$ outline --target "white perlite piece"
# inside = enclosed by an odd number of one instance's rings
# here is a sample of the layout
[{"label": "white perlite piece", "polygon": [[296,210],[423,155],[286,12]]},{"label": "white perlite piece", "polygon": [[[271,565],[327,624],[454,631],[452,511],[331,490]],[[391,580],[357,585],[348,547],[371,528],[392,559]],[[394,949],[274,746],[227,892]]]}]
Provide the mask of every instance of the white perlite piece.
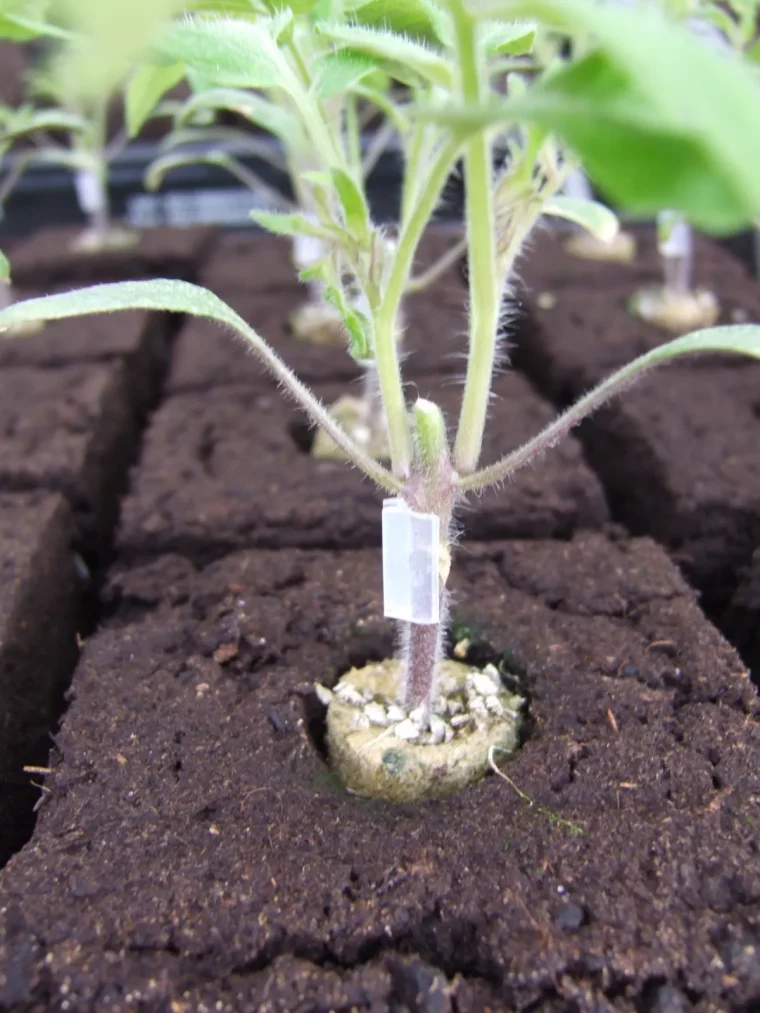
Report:
[{"label": "white perlite piece", "polygon": [[317,683],[316,692],[322,702],[328,705],[333,697],[357,709],[359,721],[356,727],[374,727],[386,729],[398,739],[426,744],[437,744],[449,741],[473,723],[484,729],[495,718],[501,718],[507,715],[515,719],[520,711],[505,706],[500,698],[505,692],[498,669],[489,664],[481,671],[472,668],[466,675],[463,690],[451,695],[439,695],[436,701],[435,710],[426,725],[424,709],[419,707],[407,714],[397,703],[384,704],[374,698],[367,689],[361,689],[344,677],[331,692]]},{"label": "white perlite piece", "polygon": [[382,538],[384,613],[386,617],[418,624],[435,624],[439,622],[440,521],[436,515],[412,511],[401,498],[384,499],[382,511]]}]

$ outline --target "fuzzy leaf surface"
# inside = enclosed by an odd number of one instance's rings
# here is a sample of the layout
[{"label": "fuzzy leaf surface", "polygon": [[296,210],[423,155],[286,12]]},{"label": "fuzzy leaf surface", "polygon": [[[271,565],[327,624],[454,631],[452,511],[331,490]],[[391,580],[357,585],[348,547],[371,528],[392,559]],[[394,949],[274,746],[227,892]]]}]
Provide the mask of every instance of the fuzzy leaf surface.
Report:
[{"label": "fuzzy leaf surface", "polygon": [[185,75],[184,66],[180,63],[161,65],[143,65],[137,68],[131,76],[124,93],[125,115],[127,129],[129,138],[136,137],[165,94],[181,81]]},{"label": "fuzzy leaf surface", "polygon": [[270,30],[271,26],[267,21],[253,22],[243,19],[215,19],[196,16],[173,24],[159,42],[157,50],[164,59],[185,64],[209,86],[240,88],[283,88],[288,91],[292,84],[292,76]]},{"label": "fuzzy leaf surface", "polygon": [[318,23],[316,30],[343,48],[369,55],[384,63],[403,68],[408,72],[412,72],[432,84],[450,88],[454,80],[454,69],[447,59],[432,49],[421,43],[389,31],[361,26],[335,23]]},{"label": "fuzzy leaf surface", "polygon": [[580,399],[531,440],[496,463],[472,475],[463,477],[459,485],[463,491],[478,489],[502,481],[559,443],[574,427],[615,396],[623,393],[655,367],[666,364],[685,356],[710,353],[721,354],[732,353],[760,359],[760,325],[728,325],[703,329],[673,340],[653,349],[614,373]]},{"label": "fuzzy leaf surface", "polygon": [[596,201],[583,198],[575,198],[557,194],[542,206],[542,214],[563,219],[579,225],[596,238],[603,242],[608,242],[615,238],[619,230],[619,222],[615,214],[604,205]]},{"label": "fuzzy leaf surface", "polygon": [[578,154],[589,175],[612,200],[638,215],[649,215],[666,206],[684,212],[695,224],[711,232],[729,232],[755,219],[760,207],[760,85],[746,65],[715,52],[652,8],[643,5],[631,10],[579,0],[507,0],[487,7],[492,11],[501,7],[507,17],[530,17],[572,35],[590,36],[596,48],[573,63],[541,78],[520,101],[502,105],[505,119],[532,121],[558,133]]}]

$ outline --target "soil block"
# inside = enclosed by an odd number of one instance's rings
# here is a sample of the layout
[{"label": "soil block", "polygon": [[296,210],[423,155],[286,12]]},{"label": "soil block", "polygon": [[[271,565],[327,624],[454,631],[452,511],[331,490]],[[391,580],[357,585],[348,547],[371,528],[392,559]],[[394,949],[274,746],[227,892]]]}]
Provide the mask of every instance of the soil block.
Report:
[{"label": "soil block", "polygon": [[[232,384],[245,384],[274,389],[278,383],[264,368],[247,343],[232,335],[211,320],[195,318],[187,321],[179,336],[167,387],[169,392],[176,393]],[[411,379],[428,374],[465,374],[466,322],[464,291],[461,287],[454,290],[438,290],[410,297],[405,304],[406,335],[401,349],[403,378]],[[226,299],[234,310],[267,341],[299,378],[310,383],[360,380],[362,369],[348,353],[348,341],[341,347],[319,346],[295,339],[288,329],[288,315],[306,298],[303,290],[287,300],[282,292],[275,295],[236,293]]]},{"label": "soil block", "polygon": [[[631,263],[598,262],[577,257],[566,252],[563,246],[569,235],[566,229],[548,227],[537,230],[530,239],[518,265],[520,288],[532,297],[545,292],[556,294],[575,289],[592,289],[596,292],[623,289],[629,296],[641,286],[661,283],[662,269],[654,228],[650,225],[623,227],[635,236],[638,254]],[[720,279],[718,295],[731,310],[733,295],[738,295],[738,306],[746,306],[754,319],[760,316],[760,292],[752,286],[750,277],[740,261],[707,237],[694,232],[694,287],[712,289]]]},{"label": "soil block", "polygon": [[[746,564],[760,537],[760,366],[743,356],[706,356],[656,371],[583,423],[577,432],[592,466],[601,479],[609,498],[613,516],[636,534],[650,534],[663,542],[703,595],[704,606],[717,615],[725,609],[737,583],[737,567]],[[658,331],[626,314],[624,292],[606,293],[560,292],[555,308],[541,311],[533,302],[521,325],[512,360],[557,407],[565,407],[612,371],[663,340]],[[745,289],[752,294],[752,284],[745,281]]]},{"label": "soil block", "polygon": [[[307,451],[311,436],[302,415],[278,392],[232,386],[168,399],[156,413],[146,434],[142,458],[134,473],[130,492],[124,503],[118,545],[129,556],[176,551],[203,555],[245,546],[276,547],[294,545],[331,548],[379,545],[382,492],[353,468],[341,462],[315,461]],[[501,488],[470,499],[459,517],[468,538],[521,537],[566,537],[578,527],[597,527],[608,519],[605,501],[597,480],[584,461],[579,444],[571,439]],[[498,379],[484,443],[483,463],[491,462],[538,431],[554,414],[521,377],[511,373]],[[415,389],[422,396],[433,394],[452,426],[456,421],[462,389],[420,380]],[[348,388],[322,385],[315,390],[329,404]]]},{"label": "soil block", "polygon": [[31,783],[35,778],[22,770],[25,765],[46,765],[50,744],[49,733],[62,707],[63,693],[77,660],[78,591],[72,552],[73,525],[68,505],[59,494],[31,493],[15,495],[0,494],[0,705],[0,865],[27,840],[32,828],[33,809],[40,792]]},{"label": "soil block", "polygon": [[[153,402],[158,392],[158,382],[165,373],[169,357],[169,341],[176,322],[170,315],[134,311],[106,314],[49,322],[38,333],[13,337],[4,334],[0,340],[0,369],[5,370],[11,367],[37,367],[52,369],[73,364],[123,362],[128,374],[133,400],[140,410],[146,410]],[[31,298],[39,293],[21,290],[18,294],[19,299]]]},{"label": "soil block", "polygon": [[[221,235],[203,265],[198,282],[225,299],[245,293],[281,294],[286,293],[306,293],[306,288],[299,283],[292,259],[292,243],[287,239],[262,233],[257,230],[241,230]],[[430,266],[456,242],[461,233],[459,227],[432,226],[427,231],[420,244],[415,262],[415,277]],[[455,263],[444,273],[436,284],[442,288],[463,288],[461,274]]]},{"label": "soil block", "polygon": [[[225,301],[268,342],[300,378],[310,383],[358,379],[362,371],[347,352],[348,341],[336,348],[313,345],[293,338],[288,328],[288,316],[308,298],[308,288],[299,284],[290,260],[290,245],[272,237],[246,234],[222,237],[202,275],[202,283]],[[465,373],[467,338],[466,293],[454,267],[426,291],[408,297],[404,303],[405,334],[403,371],[406,378],[439,373]],[[277,384],[263,368],[246,343],[223,330],[210,320],[189,319],[179,338],[166,388],[173,393],[239,383],[273,387]],[[425,238],[419,257],[419,272],[454,242],[457,235],[441,228]]]},{"label": "soil block", "polygon": [[447,1013],[534,1011],[747,1010],[760,1000],[760,813],[760,740],[755,693],[735,653],[703,617],[678,572],[651,540],[615,541],[585,532],[568,543],[532,541],[461,547],[453,569],[454,619],[480,640],[478,651],[518,672],[531,701],[527,741],[505,770],[513,785],[492,775],[468,792],[435,803],[398,807],[350,796],[336,785],[316,744],[322,720],[311,686],[316,678],[331,684],[349,665],[387,654],[395,638],[383,615],[379,553],[253,552],[235,554],[197,572],[187,558],[167,557],[111,577],[111,620],[83,649],[34,837],[0,875],[0,1007],[9,1010],[96,1010],[374,1011],[406,1010]]},{"label": "soil block", "polygon": [[741,572],[739,585],[732,599],[728,610],[721,623],[721,627],[741,654],[745,662],[750,668],[756,682],[760,682],[760,548],[755,551],[749,565]]},{"label": "soil block", "polygon": [[119,491],[136,445],[139,428],[139,412],[132,400],[127,369],[121,362],[103,364],[80,364],[51,369],[13,367],[0,370],[0,489],[4,491],[43,489],[63,492],[69,501],[79,526],[82,546],[97,552],[115,520]]},{"label": "soil block", "polygon": [[84,225],[40,229],[14,246],[12,266],[12,278],[15,285],[48,289],[57,285],[82,286],[111,281],[159,277],[175,277],[190,280],[196,280],[203,261],[213,245],[216,230],[206,227],[171,228],[158,227],[141,232],[139,242],[129,249],[77,254],[72,248]]}]

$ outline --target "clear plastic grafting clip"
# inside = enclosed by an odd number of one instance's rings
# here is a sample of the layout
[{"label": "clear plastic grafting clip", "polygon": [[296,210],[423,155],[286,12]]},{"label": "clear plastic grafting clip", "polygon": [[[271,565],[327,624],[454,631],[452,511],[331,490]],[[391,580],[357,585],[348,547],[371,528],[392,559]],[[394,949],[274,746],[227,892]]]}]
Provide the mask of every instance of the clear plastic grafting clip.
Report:
[{"label": "clear plastic grafting clip", "polygon": [[439,572],[440,561],[439,552],[440,522],[437,515],[413,512],[401,498],[384,499],[382,513],[382,536],[384,613],[386,617],[421,624],[434,624],[439,622],[440,603]]}]

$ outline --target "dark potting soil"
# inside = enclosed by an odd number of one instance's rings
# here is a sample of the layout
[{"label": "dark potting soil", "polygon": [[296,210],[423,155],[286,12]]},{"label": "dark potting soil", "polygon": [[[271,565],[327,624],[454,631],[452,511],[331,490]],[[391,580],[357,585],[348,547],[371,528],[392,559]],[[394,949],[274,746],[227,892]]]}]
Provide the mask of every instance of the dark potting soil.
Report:
[{"label": "dark potting soil", "polygon": [[[760,538],[760,422],[759,411],[760,367],[741,356],[705,357],[657,371],[582,424],[577,433],[608,494],[613,515],[635,533],[649,533],[665,543],[692,582],[703,592],[704,606],[717,615],[725,609],[737,582],[737,568],[746,563]],[[563,408],[613,370],[665,340],[661,332],[631,317],[626,311],[627,290],[558,292],[554,308],[541,310],[535,299],[528,299],[528,315],[521,320],[512,357],[516,366],[527,374],[541,392]],[[729,317],[760,318],[760,305],[752,281],[727,273],[712,276]]]},{"label": "dark potting soil", "polygon": [[0,865],[27,840],[32,828],[33,807],[40,792],[31,783],[39,779],[23,771],[25,765],[46,765],[50,746],[49,733],[60,710],[64,691],[77,659],[78,592],[71,544],[74,534],[71,515],[63,496],[43,492],[12,495],[0,494],[0,702]]},{"label": "dark potting soil", "polygon": [[[308,287],[299,284],[290,259],[290,244],[269,236],[242,234],[221,238],[202,273],[201,283],[225,301],[274,348],[299,377],[309,383],[359,379],[360,368],[347,352],[347,341],[337,348],[320,347],[295,339],[290,332],[287,318],[308,299]],[[455,268],[451,268],[428,290],[408,297],[404,303],[404,377],[413,378],[423,374],[454,373],[464,375],[467,330],[466,293]],[[178,341],[166,389],[173,393],[239,383],[276,386],[247,345],[207,319],[189,320]],[[457,239],[451,230],[434,230],[421,246],[418,269],[420,273]]]},{"label": "dark potting soil", "polygon": [[[13,337],[4,336],[0,344],[0,369],[4,370],[13,367],[38,367],[49,369],[75,364],[122,361],[128,373],[132,399],[142,411],[155,401],[159,379],[165,374],[169,358],[169,344],[175,321],[166,315],[144,313],[135,311],[107,314],[49,322],[38,333]],[[38,295],[32,291],[17,292],[18,300]]]},{"label": "dark potting soil", "polygon": [[0,876],[0,1007],[7,1010],[191,1010],[457,1013],[523,1011],[747,1010],[759,1000],[760,869],[758,829],[760,750],[756,697],[737,656],[702,616],[681,577],[651,540],[612,541],[588,532],[567,543],[533,541],[461,547],[452,574],[455,626],[506,659],[531,697],[525,746],[504,770],[532,805],[496,776],[446,801],[399,808],[347,795],[335,784],[315,743],[322,717],[310,685],[391,650],[394,634],[382,616],[379,554],[247,551],[222,559],[201,572],[176,555],[111,575],[109,623],[84,646],[34,838]]},{"label": "dark potting soil", "polygon": [[33,58],[29,45],[24,45],[5,39],[0,41],[0,102],[11,108],[15,108],[22,104],[25,97],[25,76],[31,67]]},{"label": "dark potting soil", "polygon": [[[348,353],[347,339],[340,348],[319,346],[293,338],[288,325],[288,315],[305,302],[307,293],[304,287],[288,294],[264,295],[242,291],[226,299],[232,307],[277,353],[299,378],[309,383],[359,381],[361,368]],[[248,344],[209,320],[196,318],[187,322],[179,337],[168,382],[168,392],[177,393],[233,384],[244,384],[275,389],[276,381],[264,368]],[[406,330],[402,350],[404,380],[413,380],[420,376],[438,374],[465,374],[466,324],[464,290],[459,287],[455,290],[441,290],[408,298],[405,307]]]},{"label": "dark potting soil", "polygon": [[[335,548],[379,545],[382,493],[356,470],[341,462],[316,461],[308,454],[309,430],[300,413],[275,390],[227,387],[169,398],[156,413],[145,436],[143,453],[123,506],[118,546],[129,557],[175,551],[207,558],[208,554],[245,546],[276,547],[293,545]],[[566,537],[579,527],[596,527],[608,520],[605,501],[597,480],[585,464],[579,444],[570,439],[532,467],[523,469],[505,486],[471,498],[459,517],[468,538],[521,537]],[[554,413],[519,376],[512,374],[497,379],[482,460],[490,463],[540,430]],[[432,393],[453,426],[460,406],[461,388],[421,378],[416,387],[421,397]],[[328,404],[352,388],[319,385],[316,393]]]},{"label": "dark potting soil", "polygon": [[[199,283],[209,288],[222,298],[227,299],[244,293],[273,294],[305,292],[305,287],[299,283],[292,259],[292,244],[290,240],[252,230],[242,230],[221,235],[205,261],[199,276]],[[421,274],[455,243],[461,233],[458,229],[445,226],[433,226],[427,232],[420,244],[414,266],[414,276]],[[463,287],[461,273],[456,262],[436,281],[436,286],[443,289]]]},{"label": "dark potting soil", "polygon": [[77,286],[134,278],[173,277],[196,280],[203,261],[213,245],[216,230],[206,227],[175,228],[159,227],[142,231],[137,245],[123,250],[104,251],[92,254],[78,254],[71,249],[84,225],[41,229],[25,240],[19,241],[14,248],[12,266],[13,283],[22,287],[35,287],[46,290],[58,285]]},{"label": "dark potting soil", "polygon": [[760,682],[760,548],[755,551],[749,564],[740,573],[740,582],[727,611],[721,621],[721,627],[737,648],[752,672],[756,682]]},{"label": "dark potting soil", "polygon": [[[629,263],[615,263],[586,260],[566,253],[564,244],[569,234],[566,229],[549,227],[537,229],[532,235],[518,264],[518,291],[523,290],[534,297],[541,292],[563,293],[579,289],[602,291],[622,289],[631,294],[640,286],[662,283],[662,270],[654,228],[648,224],[624,228],[636,238],[637,256]],[[732,293],[739,289],[739,307],[748,301],[754,317],[760,316],[760,294],[749,285],[750,278],[740,261],[707,237],[694,233],[694,286],[711,288],[720,278],[720,286],[730,313]]]},{"label": "dark potting soil", "polygon": [[139,413],[131,399],[126,367],[118,362],[104,364],[71,365],[53,369],[15,367],[0,369],[0,489],[7,491],[45,489],[63,492],[69,501],[79,526],[81,544],[98,551],[102,539],[114,524],[120,487],[136,446],[139,427]]}]

